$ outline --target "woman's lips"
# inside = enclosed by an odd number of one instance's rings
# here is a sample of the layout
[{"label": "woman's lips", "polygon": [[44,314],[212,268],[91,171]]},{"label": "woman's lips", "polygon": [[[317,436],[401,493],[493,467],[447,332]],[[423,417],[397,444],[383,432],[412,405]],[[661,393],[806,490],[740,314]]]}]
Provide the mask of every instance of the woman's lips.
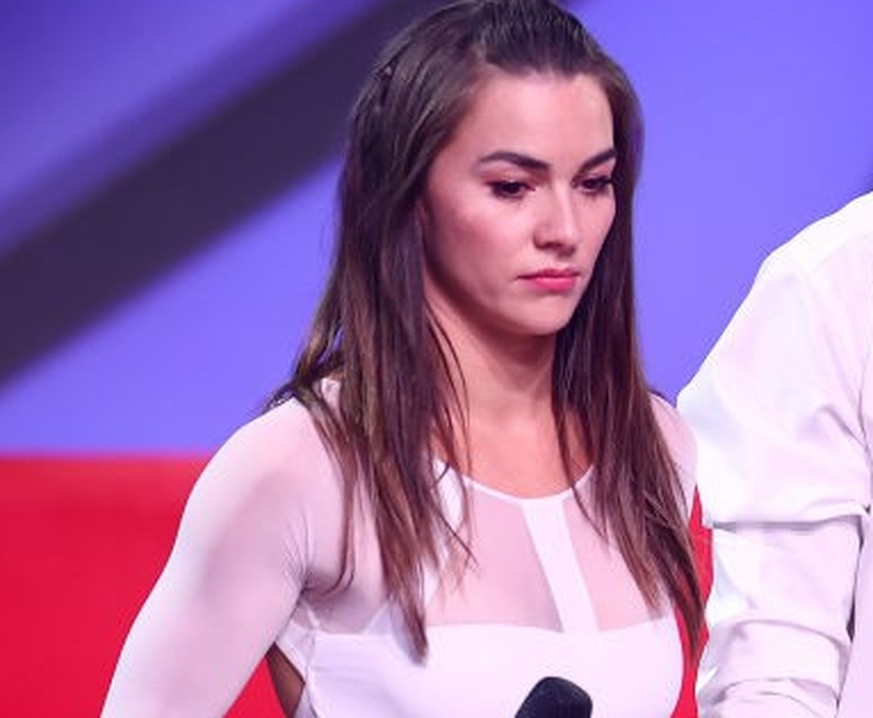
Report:
[{"label": "woman's lips", "polygon": [[522,275],[521,279],[540,290],[548,292],[561,293],[565,293],[571,291],[576,285],[579,279],[579,272],[572,269],[546,269]]}]

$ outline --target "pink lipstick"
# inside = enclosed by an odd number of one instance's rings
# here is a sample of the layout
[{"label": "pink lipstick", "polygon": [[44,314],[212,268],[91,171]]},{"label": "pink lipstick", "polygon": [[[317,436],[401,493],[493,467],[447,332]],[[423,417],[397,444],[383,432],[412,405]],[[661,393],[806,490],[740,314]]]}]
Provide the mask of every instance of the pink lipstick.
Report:
[{"label": "pink lipstick", "polygon": [[579,272],[571,269],[544,269],[530,274],[522,275],[522,279],[543,291],[557,293],[566,293],[572,291],[579,279]]}]

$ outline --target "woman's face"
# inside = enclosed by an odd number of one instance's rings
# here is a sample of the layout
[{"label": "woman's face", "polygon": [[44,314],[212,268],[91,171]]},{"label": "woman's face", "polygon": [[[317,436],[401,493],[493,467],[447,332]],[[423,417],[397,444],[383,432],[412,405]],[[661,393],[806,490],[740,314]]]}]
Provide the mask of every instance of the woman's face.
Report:
[{"label": "woman's face", "polygon": [[568,322],[587,285],[616,209],[611,177],[615,162],[611,109],[599,82],[583,74],[570,77],[544,73],[514,75],[495,70],[478,86],[467,115],[460,122],[448,144],[437,154],[429,173],[420,207],[426,250],[425,291],[427,302],[447,331],[458,325],[494,337],[551,336]]}]

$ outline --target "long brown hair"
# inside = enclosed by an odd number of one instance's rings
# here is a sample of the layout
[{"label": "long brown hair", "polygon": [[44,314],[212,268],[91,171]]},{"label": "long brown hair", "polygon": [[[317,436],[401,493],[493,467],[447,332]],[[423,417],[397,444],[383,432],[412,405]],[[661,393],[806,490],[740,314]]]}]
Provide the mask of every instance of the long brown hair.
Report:
[{"label": "long brown hair", "polygon": [[[414,648],[422,656],[427,647],[421,593],[423,566],[436,564],[444,542],[467,549],[443,513],[432,462],[434,437],[454,461],[459,440],[451,419],[463,387],[444,390],[451,358],[440,350],[439,328],[429,317],[423,289],[424,252],[414,213],[431,164],[463,116],[485,67],[495,67],[509,73],[552,72],[568,76],[584,73],[600,81],[612,110],[617,161],[613,174],[617,212],[586,291],[570,322],[558,333],[552,390],[554,410],[565,467],[570,466],[569,418],[579,419],[586,449],[595,466],[592,521],[613,536],[644,598],[653,607],[665,589],[694,637],[702,612],[678,475],[658,427],[642,370],[635,323],[632,251],[632,206],[642,143],[642,125],[636,96],[622,69],[607,56],[574,16],[549,0],[482,0],[445,5],[406,29],[387,46],[365,84],[353,110],[349,142],[341,178],[339,229],[332,270],[307,343],[297,362],[293,378],[275,394],[274,402],[293,396],[308,408],[338,461],[345,479],[346,557],[349,566],[354,501],[367,501],[374,517],[387,591],[402,611]],[[339,398],[330,401],[322,391],[324,378],[339,377]]]}]

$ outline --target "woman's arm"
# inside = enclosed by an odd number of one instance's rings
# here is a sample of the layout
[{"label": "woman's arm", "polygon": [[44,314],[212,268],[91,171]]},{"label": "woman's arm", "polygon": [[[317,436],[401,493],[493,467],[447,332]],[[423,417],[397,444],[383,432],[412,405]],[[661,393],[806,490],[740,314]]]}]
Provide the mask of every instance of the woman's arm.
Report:
[{"label": "woman's arm", "polygon": [[306,488],[308,458],[321,446],[302,409],[285,406],[257,420],[235,434],[215,456],[197,482],[185,508],[175,545],[163,572],[137,618],[125,643],[103,710],[104,718],[220,716],[227,711],[259,662],[287,622],[306,580],[311,550]]}]

